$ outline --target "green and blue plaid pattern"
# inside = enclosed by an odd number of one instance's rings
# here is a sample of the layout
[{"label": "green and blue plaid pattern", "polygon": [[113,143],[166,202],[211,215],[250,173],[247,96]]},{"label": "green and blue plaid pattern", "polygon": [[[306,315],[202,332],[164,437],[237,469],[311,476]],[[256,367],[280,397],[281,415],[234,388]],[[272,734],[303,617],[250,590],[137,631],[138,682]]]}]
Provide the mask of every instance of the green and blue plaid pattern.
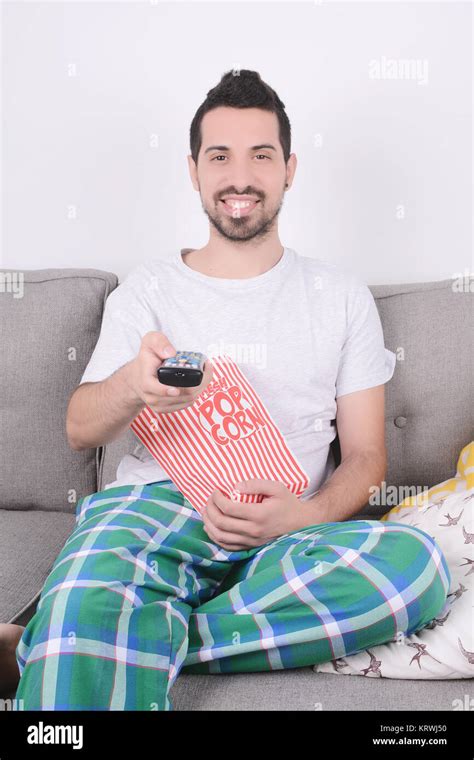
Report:
[{"label": "green and blue plaid pattern", "polygon": [[334,659],[413,633],[428,624],[444,606],[451,578],[444,556],[435,541],[421,529],[393,522],[357,520],[316,524],[248,550],[228,551],[209,540],[201,517],[170,480],[151,484],[115,487],[83,497],[76,507],[76,525],[57,558],[43,588],[36,612],[26,627],[15,652],[21,676],[16,697],[23,700],[24,710],[172,710],[169,690],[179,673],[233,673],[266,671],[307,666]]}]

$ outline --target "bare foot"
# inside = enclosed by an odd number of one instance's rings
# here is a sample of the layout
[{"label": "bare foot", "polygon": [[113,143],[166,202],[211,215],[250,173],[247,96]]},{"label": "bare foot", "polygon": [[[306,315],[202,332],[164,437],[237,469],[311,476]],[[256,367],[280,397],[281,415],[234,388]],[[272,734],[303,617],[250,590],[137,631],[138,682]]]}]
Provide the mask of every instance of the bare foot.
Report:
[{"label": "bare foot", "polygon": [[15,654],[17,646],[25,628],[16,624],[0,624],[0,695],[12,692],[17,687],[20,676]]}]

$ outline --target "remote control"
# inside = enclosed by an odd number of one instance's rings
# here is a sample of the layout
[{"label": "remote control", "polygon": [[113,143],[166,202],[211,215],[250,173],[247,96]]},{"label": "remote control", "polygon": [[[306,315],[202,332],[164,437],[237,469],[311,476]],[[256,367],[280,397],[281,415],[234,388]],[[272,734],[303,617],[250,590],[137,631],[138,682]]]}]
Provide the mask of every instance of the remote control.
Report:
[{"label": "remote control", "polygon": [[163,384],[178,387],[192,387],[199,386],[202,381],[204,365],[206,359],[205,355],[199,352],[180,350],[172,357],[165,359],[157,372],[159,381]]}]

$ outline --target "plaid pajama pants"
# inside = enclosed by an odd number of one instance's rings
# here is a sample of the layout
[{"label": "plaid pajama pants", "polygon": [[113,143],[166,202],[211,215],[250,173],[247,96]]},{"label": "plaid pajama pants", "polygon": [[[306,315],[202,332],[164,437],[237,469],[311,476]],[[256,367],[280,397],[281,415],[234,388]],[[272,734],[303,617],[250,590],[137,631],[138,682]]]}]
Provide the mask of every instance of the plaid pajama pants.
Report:
[{"label": "plaid pajama pants", "polygon": [[266,671],[307,666],[341,657],[422,629],[444,606],[451,577],[443,554],[433,539],[420,529],[393,522],[362,520],[320,523],[284,535],[250,550],[228,551],[211,541],[204,529],[202,518],[170,480],[146,485],[113,487],[84,497],[77,504],[75,528],[59,554],[44,585],[36,610],[17,645],[16,656],[21,676],[16,695],[25,710],[173,710],[169,691],[179,673],[229,673]]}]

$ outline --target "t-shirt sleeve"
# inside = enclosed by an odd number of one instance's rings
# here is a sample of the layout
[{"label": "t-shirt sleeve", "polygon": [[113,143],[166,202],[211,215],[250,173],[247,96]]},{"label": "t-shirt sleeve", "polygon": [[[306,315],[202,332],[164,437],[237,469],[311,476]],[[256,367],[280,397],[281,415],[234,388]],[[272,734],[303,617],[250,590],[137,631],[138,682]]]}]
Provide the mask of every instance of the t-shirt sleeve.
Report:
[{"label": "t-shirt sleeve", "polygon": [[336,383],[336,397],[357,391],[367,389],[387,382],[393,376],[396,363],[396,357],[395,353],[385,348],[383,331],[379,314],[374,298],[368,286],[362,282],[348,291],[347,302],[347,319],[346,334],[341,353]]},{"label": "t-shirt sleeve", "polygon": [[151,330],[160,330],[158,317],[150,311],[147,295],[146,281],[143,275],[142,267],[137,267],[108,297],[105,305],[99,338],[81,379],[79,385],[89,382],[98,382],[107,378],[121,367],[136,357],[139,351],[142,337]]}]

